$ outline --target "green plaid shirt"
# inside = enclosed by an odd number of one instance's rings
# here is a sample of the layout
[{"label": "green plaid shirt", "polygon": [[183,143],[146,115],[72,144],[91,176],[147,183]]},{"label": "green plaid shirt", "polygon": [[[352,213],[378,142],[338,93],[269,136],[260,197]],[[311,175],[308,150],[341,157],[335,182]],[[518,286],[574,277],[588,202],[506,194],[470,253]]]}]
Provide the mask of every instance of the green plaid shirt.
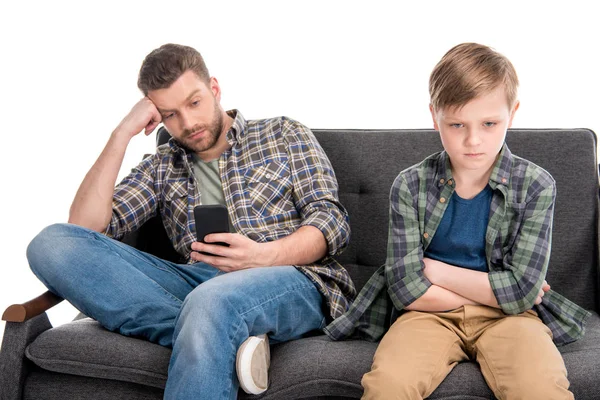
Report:
[{"label": "green plaid shirt", "polygon": [[[555,192],[555,182],[549,173],[532,163],[516,156],[504,145],[490,177],[489,184],[493,191],[489,219],[485,239],[485,248],[491,286],[499,305],[506,314],[517,314],[533,308],[542,320],[552,330],[554,342],[558,345],[569,343],[581,337],[584,331],[583,321],[590,313],[552,290],[546,293],[540,306],[534,303],[545,278],[549,261]],[[398,314],[427,291],[431,284],[424,274],[423,254],[433,238],[446,209],[455,187],[449,160],[445,151],[430,156],[420,163],[401,172],[392,186],[390,196],[390,220],[386,263],[367,282],[348,311],[326,327],[325,331],[333,339],[357,337],[374,341],[379,340]]]},{"label": "green plaid shirt", "polygon": [[[348,303],[355,295],[356,291],[347,271],[331,257],[341,252],[349,243],[350,231],[347,212],[339,202],[337,181],[329,160],[311,131],[300,123],[284,117],[247,122],[236,109],[227,113],[235,119],[226,137],[231,147],[219,157],[219,170],[230,220],[236,231],[257,242],[273,241],[288,236],[302,226],[314,226],[322,232],[328,245],[328,255],[314,264],[297,266],[316,286],[324,296],[332,318],[338,317],[347,310]],[[113,213],[111,221],[104,234],[120,240],[126,233],[136,230],[151,217],[160,214],[167,233],[174,247],[188,263],[194,263],[190,258],[192,242],[196,241],[196,231],[193,208],[201,203],[202,188],[197,183],[192,170],[193,155],[172,138],[168,143],[159,147],[156,154],[143,160],[116,188],[113,198]]]}]

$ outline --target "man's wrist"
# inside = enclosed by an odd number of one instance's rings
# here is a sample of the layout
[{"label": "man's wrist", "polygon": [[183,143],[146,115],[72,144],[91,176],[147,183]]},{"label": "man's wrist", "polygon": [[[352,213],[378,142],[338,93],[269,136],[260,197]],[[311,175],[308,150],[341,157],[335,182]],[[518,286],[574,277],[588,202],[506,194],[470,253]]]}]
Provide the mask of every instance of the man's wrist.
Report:
[{"label": "man's wrist", "polygon": [[112,133],[111,137],[111,141],[117,145],[127,147],[131,139],[131,138],[136,135],[133,135],[125,129],[121,127],[117,127]]},{"label": "man's wrist", "polygon": [[279,255],[279,251],[280,247],[276,240],[272,242],[257,243],[259,250],[259,256],[258,265],[263,266],[274,266],[278,265]]}]

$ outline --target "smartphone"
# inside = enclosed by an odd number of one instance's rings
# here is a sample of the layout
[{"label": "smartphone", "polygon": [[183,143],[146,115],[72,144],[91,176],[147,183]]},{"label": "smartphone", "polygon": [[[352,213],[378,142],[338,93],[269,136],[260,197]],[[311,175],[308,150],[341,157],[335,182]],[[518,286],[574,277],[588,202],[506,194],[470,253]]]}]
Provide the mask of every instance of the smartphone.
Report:
[{"label": "smartphone", "polygon": [[[194,208],[194,214],[197,236],[197,241],[204,243],[204,237],[209,234],[214,233],[229,233],[229,223],[227,209],[224,205],[217,204],[215,205],[199,205]],[[228,243],[220,242],[212,242],[208,243],[230,247]],[[213,256],[214,254],[203,252],[199,253]]]}]

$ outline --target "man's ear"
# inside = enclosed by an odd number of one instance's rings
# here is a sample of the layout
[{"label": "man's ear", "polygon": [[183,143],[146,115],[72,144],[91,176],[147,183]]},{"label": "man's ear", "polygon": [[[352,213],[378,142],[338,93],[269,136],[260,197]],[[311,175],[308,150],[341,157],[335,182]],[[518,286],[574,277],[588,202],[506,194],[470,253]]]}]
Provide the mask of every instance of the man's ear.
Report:
[{"label": "man's ear", "polygon": [[434,129],[438,131],[439,131],[439,127],[437,123],[437,118],[436,113],[434,109],[432,104],[430,104],[429,107],[433,122]]},{"label": "man's ear", "polygon": [[218,102],[220,102],[221,98],[221,91],[220,86],[217,79],[215,77],[211,77],[209,82],[211,91],[213,95]]},{"label": "man's ear", "polygon": [[517,100],[515,103],[514,107],[512,108],[509,121],[508,128],[511,128],[515,114],[518,109],[520,105],[520,101]]}]

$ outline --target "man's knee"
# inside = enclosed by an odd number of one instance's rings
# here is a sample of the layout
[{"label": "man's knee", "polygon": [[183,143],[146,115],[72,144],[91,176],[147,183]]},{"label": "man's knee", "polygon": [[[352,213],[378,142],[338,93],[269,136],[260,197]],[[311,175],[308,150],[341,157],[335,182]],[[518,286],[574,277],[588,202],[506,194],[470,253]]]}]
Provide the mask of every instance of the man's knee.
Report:
[{"label": "man's knee", "polygon": [[234,345],[239,345],[248,333],[247,325],[240,314],[239,310],[232,298],[232,292],[226,288],[212,284],[214,278],[201,284],[189,293],[184,300],[176,321],[174,341],[179,342],[179,346],[185,346],[194,345],[208,337],[215,335],[224,335],[235,341]]},{"label": "man's knee", "polygon": [[215,285],[213,282],[214,278],[201,284],[188,294],[184,302],[184,306],[189,306],[193,307],[204,306],[211,308],[215,306],[222,306],[228,304],[231,296],[231,291],[227,286],[221,285]]},{"label": "man's knee", "polygon": [[219,285],[214,278],[199,285],[187,295],[182,305],[181,316],[186,317],[200,318],[209,320],[213,317],[220,315],[230,314],[228,318],[232,318],[239,313],[240,294],[227,285]]},{"label": "man's knee", "polygon": [[40,278],[50,275],[51,276],[62,268],[65,268],[65,263],[73,254],[77,248],[70,239],[75,231],[84,229],[83,228],[68,224],[54,224],[45,228],[37,235],[33,239],[28,246],[26,253],[30,267],[34,274]]}]

